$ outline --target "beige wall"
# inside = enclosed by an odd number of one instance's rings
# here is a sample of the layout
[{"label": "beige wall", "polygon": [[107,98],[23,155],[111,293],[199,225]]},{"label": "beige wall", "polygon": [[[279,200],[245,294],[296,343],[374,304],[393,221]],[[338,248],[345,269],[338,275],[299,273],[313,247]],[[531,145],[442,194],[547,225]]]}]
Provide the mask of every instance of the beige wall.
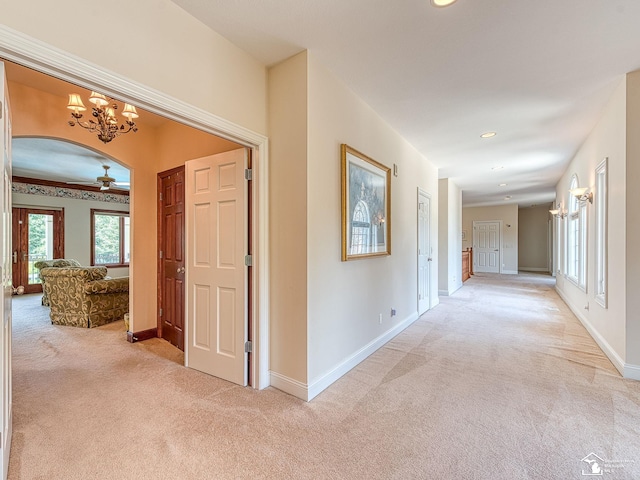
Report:
[{"label": "beige wall", "polygon": [[549,272],[549,222],[550,216],[549,211],[552,205],[543,205],[539,206],[518,209],[518,262],[519,270],[523,271],[544,272]]},{"label": "beige wall", "polygon": [[[266,134],[266,68],[246,53],[168,0],[113,0],[106,9],[100,4],[88,4],[82,0],[33,0],[28,2],[2,1],[0,23],[81,58],[88,62],[94,62],[133,81],[159,91],[261,134]],[[97,38],[107,32],[109,48],[101,48]],[[73,26],[68,22],[65,18],[73,19]]]},{"label": "beige wall", "polygon": [[461,236],[462,226],[462,193],[460,188],[449,179],[439,179],[439,223],[438,227],[439,261],[439,272],[438,281],[439,295],[450,295],[462,286],[461,274],[462,270],[462,240]]},{"label": "beige wall", "polygon": [[[430,277],[430,293],[433,304],[437,303],[438,201],[437,169],[318,61],[313,55],[308,54],[308,91],[307,252],[308,382],[311,388],[331,379],[331,372],[344,366],[366,346],[403,322],[417,317],[417,203],[419,187],[431,195],[431,242],[434,260]],[[391,176],[392,255],[388,256],[341,262],[341,185],[340,146],[343,142],[391,168],[398,164],[398,176]],[[397,316],[390,317],[390,308],[396,308]],[[384,320],[379,323],[380,313]]]},{"label": "beige wall", "polygon": [[[635,378],[640,379],[640,256],[638,254],[638,240],[640,236],[640,217],[639,213],[640,199],[640,192],[638,188],[640,184],[640,123],[640,70],[627,75],[626,100],[626,183],[631,187],[626,189],[626,216],[625,220],[626,230],[626,300],[627,310],[626,329],[625,362],[638,368]],[[610,269],[609,279],[617,271]]]},{"label": "beige wall", "polygon": [[[58,208],[64,208],[64,227],[65,245],[64,258],[70,258],[78,260],[83,265],[90,265],[91,259],[91,214],[90,209],[115,210],[129,212],[129,205],[125,204],[85,200],[18,193],[12,193],[13,207]],[[108,275],[115,277],[128,276],[129,268],[108,268]]]},{"label": "beige wall", "polygon": [[501,269],[501,273],[510,274],[516,274],[518,270],[518,207],[516,203],[508,205],[487,207],[468,207],[462,209],[462,228],[466,233],[466,238],[462,243],[462,250],[473,246],[473,221],[502,221],[502,249],[503,255]]},{"label": "beige wall", "polygon": [[270,340],[270,371],[303,384],[307,384],[307,224],[309,217],[307,209],[307,115],[307,53],[304,52],[270,69],[269,74],[269,112],[270,150],[270,243],[271,247],[270,282],[271,295],[270,310],[271,335]]},{"label": "beige wall", "polygon": [[[621,369],[626,357],[626,318],[629,298],[639,298],[637,291],[626,292],[629,285],[634,285],[628,274],[638,270],[635,251],[636,237],[632,238],[632,252],[626,253],[629,237],[627,213],[628,202],[626,185],[628,164],[626,151],[627,79],[621,81],[604,110],[600,119],[571,162],[557,185],[555,201],[567,208],[569,197],[568,191],[572,175],[577,174],[580,185],[593,188],[595,183],[595,168],[607,156],[609,160],[608,225],[608,307],[604,308],[594,301],[595,271],[594,262],[595,228],[595,210],[593,205],[588,205],[587,291],[585,292],[566,279],[561,273],[556,276],[557,289],[571,308],[587,326],[606,352]],[[556,219],[559,224],[567,221]],[[633,211],[637,205],[631,205]],[[632,160],[637,163],[637,156]]]}]

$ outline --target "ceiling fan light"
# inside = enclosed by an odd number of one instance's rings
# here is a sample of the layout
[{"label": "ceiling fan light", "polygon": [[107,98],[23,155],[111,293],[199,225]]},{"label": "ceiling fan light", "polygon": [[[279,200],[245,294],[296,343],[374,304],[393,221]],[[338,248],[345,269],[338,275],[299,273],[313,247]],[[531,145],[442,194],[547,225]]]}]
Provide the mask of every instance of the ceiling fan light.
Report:
[{"label": "ceiling fan light", "polygon": [[100,188],[101,191],[105,191],[110,189],[108,188],[110,188],[108,184],[103,184]]},{"label": "ceiling fan light", "polygon": [[105,96],[94,91],[92,91],[90,97],[89,96],[89,101],[98,107],[101,107],[106,105],[109,103]]}]

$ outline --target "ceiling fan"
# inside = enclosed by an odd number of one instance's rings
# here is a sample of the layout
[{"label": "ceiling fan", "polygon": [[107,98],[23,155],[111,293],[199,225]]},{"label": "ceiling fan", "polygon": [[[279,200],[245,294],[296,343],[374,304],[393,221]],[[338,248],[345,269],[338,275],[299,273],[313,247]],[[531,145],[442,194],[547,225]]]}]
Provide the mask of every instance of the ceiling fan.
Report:
[{"label": "ceiling fan", "polygon": [[100,186],[100,190],[104,191],[108,190],[112,187],[116,188],[121,187],[129,186],[131,184],[128,182],[117,182],[115,178],[109,176],[108,170],[111,168],[107,165],[103,165],[104,170],[105,170],[103,175],[97,177],[95,182],[84,182],[80,181],[76,182],[66,182],[69,184],[92,185],[96,185]]}]

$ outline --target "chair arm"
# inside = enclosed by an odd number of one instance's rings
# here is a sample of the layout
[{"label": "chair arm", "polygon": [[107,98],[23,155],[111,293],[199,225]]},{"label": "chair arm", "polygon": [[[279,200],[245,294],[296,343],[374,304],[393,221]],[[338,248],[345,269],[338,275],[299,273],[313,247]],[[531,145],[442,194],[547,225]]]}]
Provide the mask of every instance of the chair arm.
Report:
[{"label": "chair arm", "polygon": [[129,277],[118,277],[120,278],[103,279],[86,282],[84,285],[84,294],[103,294],[110,293],[129,292]]}]

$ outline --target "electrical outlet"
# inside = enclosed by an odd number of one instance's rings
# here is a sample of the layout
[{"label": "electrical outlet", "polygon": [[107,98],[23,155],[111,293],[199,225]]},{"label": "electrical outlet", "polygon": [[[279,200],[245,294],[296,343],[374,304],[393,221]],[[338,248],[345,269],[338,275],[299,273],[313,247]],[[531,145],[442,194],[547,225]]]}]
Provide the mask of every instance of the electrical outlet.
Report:
[{"label": "electrical outlet", "polygon": [[396,309],[392,308],[391,309],[391,314],[390,312],[391,317],[395,316],[397,312],[396,313]]},{"label": "electrical outlet", "polygon": [[379,315],[379,324],[382,324],[383,316],[381,312]]}]

